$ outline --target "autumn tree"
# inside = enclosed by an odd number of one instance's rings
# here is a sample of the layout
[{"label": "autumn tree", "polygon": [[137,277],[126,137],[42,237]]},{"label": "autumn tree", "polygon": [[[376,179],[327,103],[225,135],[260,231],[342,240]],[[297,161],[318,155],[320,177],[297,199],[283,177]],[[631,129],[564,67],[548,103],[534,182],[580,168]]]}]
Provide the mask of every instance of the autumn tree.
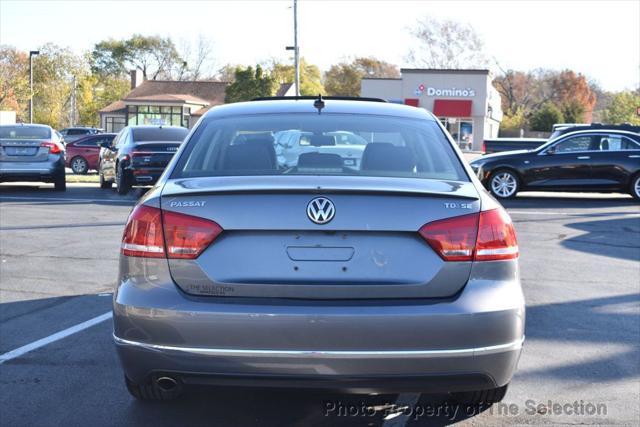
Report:
[{"label": "autumn tree", "polygon": [[570,70],[565,70],[555,74],[551,78],[551,87],[553,92],[552,99],[557,106],[562,110],[565,120],[572,123],[581,123],[585,121],[591,122],[591,117],[596,101],[596,97],[591,88],[585,76]]},{"label": "autumn tree", "polygon": [[236,68],[234,82],[226,88],[225,102],[230,103],[234,102],[247,101],[257,97],[272,96],[276,89],[276,83],[274,78],[264,72],[261,66],[257,65],[255,70],[250,66],[246,68]]},{"label": "autumn tree", "polygon": [[360,96],[361,82],[362,78],[366,77],[379,78],[400,78],[400,71],[396,65],[378,59],[373,57],[358,57],[349,62],[343,62],[334,65],[324,74],[324,83],[326,91],[329,95],[340,96]]},{"label": "autumn tree", "polygon": [[18,121],[25,120],[28,113],[27,106],[29,95],[28,64],[28,54],[9,46],[0,46],[0,109],[16,111],[16,117]]},{"label": "autumn tree", "polygon": [[406,58],[409,63],[419,67],[447,69],[466,68],[486,68],[489,62],[483,51],[484,47],[481,37],[470,25],[451,20],[440,20],[427,17],[418,21],[412,29],[411,33],[417,41],[417,46],[410,50]]},{"label": "autumn tree", "polygon": [[[320,69],[315,65],[307,63],[304,58],[301,58],[299,67],[300,71],[300,95],[313,95],[324,94],[325,90],[322,83]],[[295,82],[295,69],[294,65],[280,63],[276,61],[272,61],[269,68],[271,75],[278,84],[291,83]]]}]

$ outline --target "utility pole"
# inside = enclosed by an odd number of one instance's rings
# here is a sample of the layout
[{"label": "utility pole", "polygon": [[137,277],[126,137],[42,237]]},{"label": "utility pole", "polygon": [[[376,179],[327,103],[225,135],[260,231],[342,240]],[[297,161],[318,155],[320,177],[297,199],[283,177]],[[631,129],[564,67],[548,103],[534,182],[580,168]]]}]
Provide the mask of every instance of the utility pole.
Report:
[{"label": "utility pole", "polygon": [[295,75],[295,92],[296,96],[300,96],[300,81],[299,58],[298,33],[297,22],[297,0],[293,0],[294,24],[294,53]]},{"label": "utility pole", "polygon": [[38,55],[39,55],[40,51],[30,51],[29,54],[29,67],[30,89],[29,112],[30,123],[33,123],[33,59],[32,61],[33,56]]},{"label": "utility pole", "polygon": [[77,82],[75,74],[72,78],[72,87],[71,108],[71,116],[70,125],[71,127],[75,126],[76,112],[76,96]]}]

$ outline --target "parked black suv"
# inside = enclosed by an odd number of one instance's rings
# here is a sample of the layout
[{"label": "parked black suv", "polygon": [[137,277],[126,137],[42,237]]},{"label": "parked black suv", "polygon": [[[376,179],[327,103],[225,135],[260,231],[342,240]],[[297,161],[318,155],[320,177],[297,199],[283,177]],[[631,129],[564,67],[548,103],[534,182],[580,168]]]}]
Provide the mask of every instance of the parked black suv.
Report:
[{"label": "parked black suv", "polygon": [[150,186],[156,182],[188,133],[188,129],[180,127],[166,126],[127,126],[120,131],[111,144],[105,143],[100,151],[99,168],[100,184],[101,188],[110,188],[115,181],[118,194],[125,194],[134,186]]}]

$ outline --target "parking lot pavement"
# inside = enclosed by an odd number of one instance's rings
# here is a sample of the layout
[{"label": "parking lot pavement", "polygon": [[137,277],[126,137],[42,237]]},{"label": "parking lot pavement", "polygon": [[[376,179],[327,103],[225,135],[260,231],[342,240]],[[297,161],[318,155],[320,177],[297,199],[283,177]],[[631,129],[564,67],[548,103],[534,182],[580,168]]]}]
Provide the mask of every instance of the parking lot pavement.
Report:
[{"label": "parking lot pavement", "polygon": [[201,425],[409,425],[446,424],[454,420],[463,425],[530,424],[639,424],[640,338],[640,206],[625,196],[525,194],[505,203],[516,225],[521,253],[521,275],[528,308],[525,346],[518,370],[504,402],[478,414],[443,405],[445,396],[392,395],[367,396],[313,391],[234,388],[194,390],[175,402],[138,403],[127,394],[111,339],[110,307],[112,286],[116,275],[118,248],[124,222],[139,193],[124,197],[92,186],[70,185],[66,193],[57,193],[46,187],[0,186],[0,359],[9,352],[12,357],[0,365],[0,421],[3,426],[24,425]]}]

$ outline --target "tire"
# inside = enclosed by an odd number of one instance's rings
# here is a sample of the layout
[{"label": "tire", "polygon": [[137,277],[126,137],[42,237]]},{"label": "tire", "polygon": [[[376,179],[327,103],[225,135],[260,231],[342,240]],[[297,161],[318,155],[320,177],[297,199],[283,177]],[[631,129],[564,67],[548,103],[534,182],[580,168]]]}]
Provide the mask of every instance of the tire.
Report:
[{"label": "tire", "polygon": [[99,166],[99,178],[100,188],[103,189],[110,189],[112,186],[112,182],[108,181],[105,180],[103,174],[102,169],[100,164]]},{"label": "tire", "polygon": [[520,188],[520,181],[517,175],[514,171],[506,169],[501,169],[492,173],[488,181],[488,189],[497,199],[507,199],[515,197]]},{"label": "tire", "polygon": [[88,162],[84,158],[80,156],[76,156],[71,160],[70,165],[72,170],[74,174],[80,174],[82,175],[87,174],[89,167]]},{"label": "tire", "polygon": [[144,401],[154,401],[171,400],[177,398],[181,393],[181,388],[177,386],[176,390],[168,391],[163,390],[153,382],[138,384],[134,383],[125,376],[125,382],[128,392],[136,399]]},{"label": "tire", "polygon": [[56,176],[54,180],[54,190],[57,191],[66,191],[66,177],[64,172],[62,172],[62,173]]},{"label": "tire", "polygon": [[452,393],[452,397],[455,402],[460,404],[477,406],[484,405],[490,406],[503,400],[506,394],[509,384],[504,386],[492,389],[467,392],[462,392]]},{"label": "tire", "polygon": [[636,200],[640,200],[640,172],[639,172],[631,179],[630,188],[629,187],[630,193]]},{"label": "tire", "polygon": [[128,178],[126,173],[121,164],[118,164],[117,168],[116,177],[116,189],[118,194],[122,195],[126,195],[130,190],[132,186]]}]

